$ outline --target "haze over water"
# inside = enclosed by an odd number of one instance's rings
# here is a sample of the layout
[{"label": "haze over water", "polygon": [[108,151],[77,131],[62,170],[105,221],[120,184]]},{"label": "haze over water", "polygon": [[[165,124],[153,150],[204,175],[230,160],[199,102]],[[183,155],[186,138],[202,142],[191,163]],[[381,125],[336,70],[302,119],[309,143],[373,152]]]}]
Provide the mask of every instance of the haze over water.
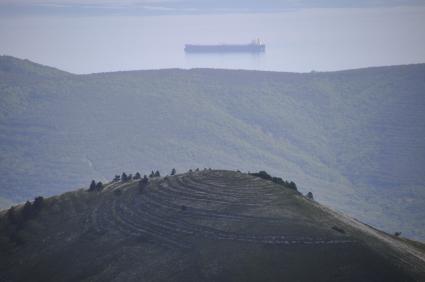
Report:
[{"label": "haze over water", "polygon": [[[323,8],[290,10],[277,13],[250,13],[228,14],[132,16],[125,15],[79,16],[38,16],[0,17],[0,54],[16,56],[75,73],[85,73],[143,69],[209,67],[216,68],[249,69],[298,72],[327,71],[375,66],[417,63],[425,63],[425,7],[344,8],[327,9]],[[247,43],[258,37],[266,43],[266,54],[185,54],[183,50],[185,43]]]}]

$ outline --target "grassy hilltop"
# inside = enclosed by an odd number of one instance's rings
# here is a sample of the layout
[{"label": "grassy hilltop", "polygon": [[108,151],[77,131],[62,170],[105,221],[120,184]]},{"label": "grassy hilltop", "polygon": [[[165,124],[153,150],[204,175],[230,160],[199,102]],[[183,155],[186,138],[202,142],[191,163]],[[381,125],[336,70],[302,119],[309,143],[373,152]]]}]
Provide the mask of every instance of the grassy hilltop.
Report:
[{"label": "grassy hilltop", "polygon": [[[109,182],[101,189],[90,192],[85,188],[46,199],[38,204],[37,213],[25,220],[17,230],[6,212],[0,213],[0,281],[141,281],[201,281],[422,281],[425,277],[425,248],[423,244],[406,240],[386,234],[331,210],[303,196],[297,191],[258,177],[238,172],[218,170],[201,170],[173,176],[151,178],[147,184],[139,180]],[[22,206],[14,209],[15,218],[24,212]]]},{"label": "grassy hilltop", "polygon": [[202,69],[186,70],[175,69],[76,75],[3,55],[0,60],[0,197],[10,202],[18,202],[40,195],[50,195],[83,185],[93,178],[105,181],[112,175],[121,171],[146,170],[154,166],[164,172],[171,166],[184,171],[190,167],[218,167],[248,171],[266,170],[274,175],[291,177],[303,191],[313,191],[317,200],[390,232],[400,231],[413,238],[424,239],[423,218],[425,200],[425,147],[423,141],[425,137],[425,65],[394,66],[335,72],[298,74],[290,73]]}]

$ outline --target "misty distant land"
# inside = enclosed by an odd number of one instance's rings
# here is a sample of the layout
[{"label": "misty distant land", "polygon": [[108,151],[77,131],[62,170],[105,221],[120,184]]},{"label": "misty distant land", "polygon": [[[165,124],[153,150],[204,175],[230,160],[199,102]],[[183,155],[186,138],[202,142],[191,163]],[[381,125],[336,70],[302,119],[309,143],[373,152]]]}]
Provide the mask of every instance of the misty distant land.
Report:
[{"label": "misty distant land", "polygon": [[312,191],[317,201],[390,233],[401,232],[405,237],[423,240],[425,235],[422,224],[424,200],[424,178],[425,150],[423,140],[425,131],[424,64],[369,68],[334,72],[296,73],[212,69],[134,71],[83,75],[76,75],[38,64],[8,56],[0,56],[1,105],[0,112],[2,129],[0,135],[2,161],[0,169],[2,175],[0,195],[3,208],[41,195],[46,197],[84,186],[92,179],[107,181],[120,172],[150,171],[153,167],[164,173],[174,166],[181,172],[195,167],[207,167],[248,171],[266,170],[274,175],[295,180],[303,194]]}]

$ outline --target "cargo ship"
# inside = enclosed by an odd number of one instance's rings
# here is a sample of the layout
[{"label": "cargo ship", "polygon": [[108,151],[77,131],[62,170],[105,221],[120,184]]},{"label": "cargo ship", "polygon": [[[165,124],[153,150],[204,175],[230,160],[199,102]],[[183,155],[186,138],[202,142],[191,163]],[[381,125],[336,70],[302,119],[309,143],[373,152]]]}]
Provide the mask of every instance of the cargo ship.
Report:
[{"label": "cargo ship", "polygon": [[260,53],[265,52],[266,45],[259,39],[257,39],[248,44],[228,44],[210,45],[206,45],[186,44],[184,50],[187,53]]}]

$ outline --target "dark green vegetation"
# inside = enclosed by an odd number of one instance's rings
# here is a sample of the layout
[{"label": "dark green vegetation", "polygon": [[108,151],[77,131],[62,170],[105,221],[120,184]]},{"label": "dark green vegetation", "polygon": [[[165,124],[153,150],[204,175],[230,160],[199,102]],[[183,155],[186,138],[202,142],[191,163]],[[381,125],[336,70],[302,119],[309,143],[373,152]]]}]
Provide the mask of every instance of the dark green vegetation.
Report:
[{"label": "dark green vegetation", "polygon": [[285,187],[293,190],[298,191],[297,188],[296,184],[292,181],[283,180],[282,178],[278,177],[274,177],[270,175],[266,172],[265,171],[261,171],[257,173],[250,173],[250,175],[262,178],[263,179],[271,181],[277,184],[281,185]]},{"label": "dark green vegetation", "polygon": [[14,206],[10,207],[7,211],[2,219],[1,230],[2,237],[1,241],[4,243],[7,242],[14,245],[21,245],[25,243],[20,235],[21,230],[23,229],[28,221],[36,217],[41,210],[44,205],[44,198],[39,196],[35,198],[33,202],[28,201],[18,209]]},{"label": "dark green vegetation", "polygon": [[[423,281],[425,277],[425,255],[422,244],[383,233],[307,199],[294,190],[268,180],[239,172],[212,170],[203,170],[172,176],[151,178],[147,184],[139,185],[144,180],[132,180],[107,183],[102,191],[93,192],[83,189],[46,199],[37,215],[25,221],[22,227],[15,234],[20,240],[10,239],[5,229],[11,225],[6,212],[0,213],[0,281],[7,281],[366,281]],[[22,213],[25,207],[15,207],[16,213]]]},{"label": "dark green vegetation", "polygon": [[3,56],[0,60],[0,197],[8,201],[21,202],[39,195],[50,195],[84,185],[94,178],[104,182],[115,172],[145,170],[154,167],[167,174],[173,166],[180,172],[192,167],[217,167],[247,171],[265,170],[273,175],[289,177],[297,183],[302,194],[311,191],[317,200],[391,233],[400,232],[405,236],[424,239],[423,217],[425,202],[425,121],[425,65],[416,65],[374,68],[339,72],[302,74],[246,71],[216,70],[212,69],[140,71],[83,75],[74,75],[26,61]]}]

